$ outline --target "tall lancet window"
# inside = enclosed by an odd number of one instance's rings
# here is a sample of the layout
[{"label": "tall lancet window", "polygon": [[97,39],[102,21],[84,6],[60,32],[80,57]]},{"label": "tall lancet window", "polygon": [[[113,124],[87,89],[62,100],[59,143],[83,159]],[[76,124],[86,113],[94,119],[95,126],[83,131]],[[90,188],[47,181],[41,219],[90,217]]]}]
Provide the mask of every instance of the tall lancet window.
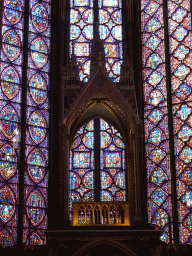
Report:
[{"label": "tall lancet window", "polygon": [[91,48],[93,41],[96,36],[97,31],[95,30],[99,29],[100,38],[103,42],[104,49],[105,55],[106,69],[110,76],[114,82],[118,82],[120,78],[120,67],[122,63],[123,56],[122,33],[122,0],[88,0],[84,1],[78,0],[71,0],[70,3],[70,57],[72,53],[72,48],[74,45],[74,52],[76,56],[76,60],[78,64],[80,80],[86,82],[87,82],[90,76],[90,71],[91,61],[90,63]]},{"label": "tall lancet window", "polygon": [[91,45],[91,41],[93,38],[93,25],[94,19],[93,4],[93,0],[87,0],[83,1],[79,0],[70,0],[70,57],[72,53],[72,47],[74,47],[74,52],[76,56],[76,60],[78,64],[79,68],[79,72],[80,80],[86,82],[87,82],[90,74],[90,63]]},{"label": "tall lancet window", "polygon": [[4,247],[17,244],[34,244],[39,245],[45,243],[45,236],[43,230],[47,228],[48,186],[48,160],[49,138],[49,99],[50,77],[50,30],[51,0],[46,0],[42,1],[34,0],[27,1],[21,0],[4,0],[1,31],[2,35],[2,47],[0,55],[1,73],[0,98],[0,244]]},{"label": "tall lancet window", "polygon": [[106,65],[106,69],[109,74],[109,75],[113,80],[115,82],[119,82],[120,76],[120,68],[122,63],[123,55],[122,32],[122,1],[120,0],[116,0],[112,1],[108,0],[100,0],[98,1],[99,13],[99,25],[100,38],[105,41],[104,42],[104,46]]},{"label": "tall lancet window", "polygon": [[164,228],[164,234],[161,238],[167,242],[188,244],[192,244],[192,193],[191,189],[192,183],[192,148],[191,143],[192,127],[191,82],[192,78],[191,65],[192,51],[191,28],[191,0],[173,0],[163,1],[141,0],[142,16],[143,69],[144,96],[145,114],[145,128],[147,167],[148,189],[149,222],[155,224],[156,228]]},{"label": "tall lancet window", "polygon": [[21,149],[20,145],[21,133],[21,105],[22,101],[23,59],[24,15],[25,5],[25,1],[16,1],[16,3],[9,1],[4,1],[4,8],[2,20],[2,44],[0,60],[1,62],[1,75],[0,98],[0,241],[2,245],[14,245],[17,241],[18,214],[19,198],[19,171],[20,153]]},{"label": "tall lancet window", "polygon": [[125,146],[121,134],[112,125],[101,118],[96,118],[85,124],[79,129],[75,136],[70,149],[70,161],[69,184],[69,206],[70,218],[72,221],[72,203],[82,201],[126,201],[126,176],[125,151]]}]

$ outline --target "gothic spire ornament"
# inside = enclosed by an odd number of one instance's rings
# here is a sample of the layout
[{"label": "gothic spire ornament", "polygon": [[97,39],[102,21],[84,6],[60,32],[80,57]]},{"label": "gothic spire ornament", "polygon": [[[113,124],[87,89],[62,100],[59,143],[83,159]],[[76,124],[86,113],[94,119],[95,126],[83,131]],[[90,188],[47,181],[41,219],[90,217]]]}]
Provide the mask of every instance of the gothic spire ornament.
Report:
[{"label": "gothic spire ornament", "polygon": [[91,58],[91,74],[93,74],[97,67],[103,67],[105,70],[105,58],[104,45],[103,40],[100,39],[99,30],[99,25],[97,22],[95,25],[95,34],[94,39],[92,41]]}]

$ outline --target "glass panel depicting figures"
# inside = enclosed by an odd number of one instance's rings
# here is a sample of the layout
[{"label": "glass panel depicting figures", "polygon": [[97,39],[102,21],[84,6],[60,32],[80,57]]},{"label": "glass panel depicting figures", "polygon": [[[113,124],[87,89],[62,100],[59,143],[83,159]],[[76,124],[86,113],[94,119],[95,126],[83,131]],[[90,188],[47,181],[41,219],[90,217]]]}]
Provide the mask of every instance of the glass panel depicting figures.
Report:
[{"label": "glass panel depicting figures", "polygon": [[23,49],[23,39],[24,17],[25,2],[22,0],[8,1],[10,0],[4,0],[4,6],[2,18],[2,25],[1,29],[2,35],[2,46],[0,54],[1,75],[0,96],[0,245],[3,247],[9,246],[17,244],[18,207],[19,187],[19,167],[20,159],[21,115],[22,82]]},{"label": "glass panel depicting figures", "polygon": [[142,30],[143,71],[144,99],[145,131],[147,172],[148,192],[148,218],[149,222],[155,225],[156,229],[165,229],[161,239],[169,244],[171,235],[169,230],[172,230],[172,213],[171,190],[170,156],[169,155],[169,137],[168,126],[166,81],[165,66],[165,50],[164,33],[163,0],[158,1],[142,0],[141,5],[142,10],[141,14]]},{"label": "glass panel depicting figures", "polygon": [[123,55],[122,31],[122,1],[120,0],[110,1],[112,0],[98,0],[99,12],[99,29],[100,37],[103,41],[104,42],[104,46],[106,65],[107,72],[108,72],[110,77],[112,78],[114,82],[119,82],[120,76],[120,68],[122,63]]},{"label": "glass panel depicting figures", "polygon": [[84,201],[94,201],[95,174],[94,159],[94,120],[92,120],[80,128],[76,134],[70,150],[70,163],[69,186],[69,206],[70,218],[72,221],[72,216],[73,212],[72,205],[73,202]]},{"label": "glass panel depicting figures", "polygon": [[25,155],[25,160],[26,166],[24,183],[25,193],[24,199],[25,204],[23,228],[23,240],[24,244],[40,245],[45,244],[45,236],[44,231],[47,227],[48,188],[48,164],[49,132],[49,108],[50,62],[50,30],[51,0],[46,1],[30,0],[29,39],[28,72],[27,110],[26,108],[27,120],[26,142]]},{"label": "glass panel depicting figures", "polygon": [[180,1],[172,1],[168,0],[168,19],[170,52],[171,72],[172,93],[173,113],[174,127],[176,164],[177,188],[178,210],[179,220],[180,242],[184,244],[192,244],[192,214],[191,216],[192,198],[191,188],[192,182],[192,149],[191,145],[192,125],[192,111],[191,84],[192,78],[191,65],[192,53],[191,22],[191,17],[190,0]]},{"label": "glass panel depicting figures", "polygon": [[[70,218],[72,222],[73,208],[72,206],[73,202],[86,201],[95,201],[96,190],[97,192],[99,189],[99,197],[96,201],[126,201],[126,182],[125,147],[121,134],[109,123],[100,118],[92,120],[80,128],[76,134],[70,149],[70,161],[69,165],[70,169],[69,180],[69,208]],[[95,160],[98,156],[100,165],[95,170]],[[96,155],[97,149],[99,149],[99,156]]]},{"label": "glass panel depicting figures", "polygon": [[90,61],[91,45],[91,41],[93,38],[93,22],[94,18],[93,11],[93,0],[70,0],[70,57],[73,51],[75,53],[77,64],[78,62],[80,80],[86,82],[87,82],[90,74]]},{"label": "glass panel depicting figures", "polygon": [[126,181],[125,158],[125,147],[122,138],[120,134],[113,126],[102,119],[100,119],[100,158],[101,180],[101,186],[100,201],[126,201]]}]

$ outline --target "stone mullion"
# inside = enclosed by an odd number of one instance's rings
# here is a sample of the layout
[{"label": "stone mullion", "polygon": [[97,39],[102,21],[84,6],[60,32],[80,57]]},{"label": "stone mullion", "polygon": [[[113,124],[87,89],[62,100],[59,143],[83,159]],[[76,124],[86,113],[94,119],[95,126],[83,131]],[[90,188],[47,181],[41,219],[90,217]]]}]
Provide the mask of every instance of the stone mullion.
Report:
[{"label": "stone mullion", "polygon": [[179,244],[179,237],[178,222],[177,203],[176,182],[176,174],[175,161],[174,142],[173,121],[172,103],[171,84],[170,56],[169,52],[169,38],[168,27],[167,0],[164,0],[163,5],[164,3],[164,24],[165,44],[165,61],[166,75],[167,95],[168,120],[169,136],[169,140],[170,160],[171,182],[171,190],[172,194],[171,198],[172,202],[173,225],[173,238],[171,235],[170,238],[171,243],[173,243],[172,239],[173,239],[175,244]]},{"label": "stone mullion", "polygon": [[94,140],[95,158],[95,191],[95,201],[100,201],[100,188],[101,184],[100,183],[100,120],[101,119],[98,118],[94,119]]}]

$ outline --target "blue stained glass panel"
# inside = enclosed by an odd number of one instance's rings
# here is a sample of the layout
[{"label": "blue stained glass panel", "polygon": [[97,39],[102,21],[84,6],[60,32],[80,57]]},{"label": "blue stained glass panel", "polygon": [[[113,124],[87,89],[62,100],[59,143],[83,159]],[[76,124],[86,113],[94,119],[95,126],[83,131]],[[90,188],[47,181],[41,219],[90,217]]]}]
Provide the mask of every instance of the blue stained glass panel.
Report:
[{"label": "blue stained glass panel", "polygon": [[30,217],[31,222],[33,225],[34,226],[38,226],[43,220],[45,216],[45,200],[39,190],[35,190],[30,193],[26,202],[27,206],[27,214],[29,219]]},{"label": "blue stained glass panel", "polygon": [[[24,215],[23,228],[23,240],[25,244],[43,245],[46,241],[44,231],[47,227],[48,188],[48,162],[49,140],[49,101],[50,67],[50,42],[51,0],[42,1],[34,0],[30,0],[29,3],[30,10],[29,23],[29,34],[28,41],[29,45],[28,64],[28,82],[27,105],[27,120],[26,143],[25,153],[26,157],[25,184],[25,192],[26,214]],[[33,231],[29,234],[30,227]]]},{"label": "blue stained glass panel", "polygon": [[16,97],[16,96],[19,92],[20,86],[20,80],[19,75],[15,69],[13,69],[15,68],[10,66],[6,68],[5,68],[2,73],[1,76],[2,83],[1,81],[2,90],[8,99],[12,99]]},{"label": "blue stained glass panel", "polygon": [[11,1],[5,0],[3,3],[2,23],[1,32],[2,45],[0,57],[1,67],[0,107],[0,199],[1,203],[0,210],[0,243],[2,247],[10,246],[17,244],[17,229],[18,207],[18,195],[19,173],[18,169],[20,158],[19,156],[20,152],[20,131],[21,109],[21,93],[22,89],[21,85],[22,81],[23,43],[24,13],[24,0],[19,0]]},{"label": "blue stained glass panel", "polygon": [[[125,157],[125,152],[124,145],[121,134],[110,124],[103,119],[99,118],[99,127],[95,128],[93,120],[82,126],[77,132],[71,145],[70,152],[70,157],[69,188],[70,194],[69,201],[69,212],[71,222],[73,218],[72,214],[73,212],[72,203],[75,201],[94,201],[95,188],[100,190],[100,200],[105,201],[126,201],[126,180]],[[101,171],[100,176],[100,188],[95,186],[94,154],[96,145],[100,147],[100,167]],[[96,136],[100,136],[100,141],[95,141]]]},{"label": "blue stained glass panel", "polygon": [[104,48],[106,64],[106,68],[109,75],[113,80],[115,82],[119,82],[120,76],[120,69],[122,62],[123,57],[122,40],[122,11],[121,7],[122,5],[121,0],[117,0],[113,1],[109,0],[100,0],[98,1],[99,11],[99,29],[100,37],[104,42]]},{"label": "blue stained glass panel", "polygon": [[47,99],[47,83],[45,79],[41,74],[37,73],[31,77],[29,85],[30,87],[30,93],[33,100],[37,105],[42,105]]},{"label": "blue stained glass panel", "polygon": [[125,152],[124,145],[121,134],[113,126],[102,119],[100,119],[100,157],[101,179],[101,187],[100,200],[115,201],[126,201],[126,177]]},{"label": "blue stained glass panel", "polygon": [[10,187],[6,185],[0,188],[0,202],[1,200],[0,209],[0,220],[4,223],[5,223],[9,222],[12,217],[13,216],[15,211],[15,207],[16,199],[14,193]]},{"label": "blue stained glass panel", "polygon": [[116,168],[114,167],[118,168],[121,168],[121,153],[119,152],[106,152],[104,158],[105,156],[105,167],[109,168],[113,168],[111,167]]},{"label": "blue stained glass panel", "polygon": [[70,56],[71,56],[73,48],[74,48],[74,52],[76,56],[77,63],[79,68],[79,72],[80,80],[86,82],[88,81],[90,74],[90,61],[91,45],[91,41],[93,38],[93,17],[94,19],[93,10],[93,0],[88,0],[84,1],[78,0],[74,0],[76,1],[70,1],[70,52]]},{"label": "blue stained glass panel", "polygon": [[1,159],[0,164],[0,173],[1,177],[5,180],[9,180],[16,174],[17,170],[17,157],[14,151],[12,146],[8,144],[4,144],[1,148],[0,151],[0,155]]},{"label": "blue stained glass panel", "polygon": [[32,21],[34,26],[38,32],[43,32],[47,29],[48,25],[48,14],[46,8],[41,4],[37,4],[33,6],[32,11]]},{"label": "blue stained glass panel", "polygon": [[80,152],[74,152],[74,156],[73,167],[76,168],[90,168],[90,153]]},{"label": "blue stained glass panel", "polygon": [[37,68],[41,68],[45,66],[47,62],[48,58],[48,48],[45,42],[42,38],[38,37],[34,39],[31,44],[31,56],[33,61]]},{"label": "blue stained glass panel", "polygon": [[12,1],[5,0],[4,7],[4,14],[8,21],[12,24],[16,24],[20,22],[23,15],[22,10],[23,12],[23,1],[18,0]]},{"label": "blue stained glass panel", "polygon": [[191,205],[192,199],[190,187],[191,173],[192,150],[191,145],[192,124],[191,121],[192,116],[191,109],[191,82],[192,77],[191,72],[191,60],[192,48],[190,31],[191,33],[191,4],[190,0],[182,1],[173,1],[167,0],[168,10],[168,25],[169,37],[171,80],[171,86],[173,110],[173,119],[175,147],[175,161],[177,185],[176,184],[177,193],[178,221],[180,234],[179,235],[180,243],[187,244],[191,244],[192,229],[191,228]]},{"label": "blue stained glass panel", "polygon": [[[167,113],[167,98],[165,74],[165,58],[164,35],[163,1],[156,1],[144,0],[140,2],[142,7],[141,16],[142,23],[143,67],[144,105],[145,119],[146,156],[147,160],[148,197],[148,218],[149,222],[155,224],[156,229],[163,228],[164,232],[161,239],[167,243],[172,235],[168,232],[172,229],[170,227],[172,220],[172,211],[170,181],[169,144],[168,122]],[[163,215],[160,220],[160,214]]]},{"label": "blue stained glass panel", "polygon": [[19,56],[21,52],[21,48],[20,50],[21,44],[21,40],[19,36],[15,30],[13,29],[11,29],[6,31],[2,38],[2,48],[5,54],[10,61],[15,61]]}]

